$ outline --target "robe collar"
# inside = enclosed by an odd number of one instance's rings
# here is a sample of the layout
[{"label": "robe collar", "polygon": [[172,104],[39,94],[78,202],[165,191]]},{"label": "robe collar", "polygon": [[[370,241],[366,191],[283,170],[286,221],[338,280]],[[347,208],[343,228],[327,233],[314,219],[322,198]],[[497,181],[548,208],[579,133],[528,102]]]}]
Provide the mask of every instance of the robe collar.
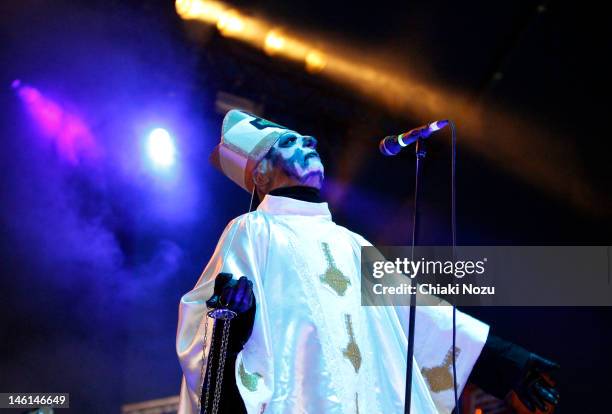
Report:
[{"label": "robe collar", "polygon": [[316,188],[307,186],[299,186],[280,187],[273,190],[269,192],[270,195],[277,196],[288,197],[294,199],[310,202],[317,203],[323,202],[320,195],[320,190]]},{"label": "robe collar", "polygon": [[331,220],[331,214],[327,202],[316,203],[299,200],[291,198],[267,194],[259,205],[256,211],[260,211],[275,215],[290,215],[313,216],[317,216],[327,220]]}]

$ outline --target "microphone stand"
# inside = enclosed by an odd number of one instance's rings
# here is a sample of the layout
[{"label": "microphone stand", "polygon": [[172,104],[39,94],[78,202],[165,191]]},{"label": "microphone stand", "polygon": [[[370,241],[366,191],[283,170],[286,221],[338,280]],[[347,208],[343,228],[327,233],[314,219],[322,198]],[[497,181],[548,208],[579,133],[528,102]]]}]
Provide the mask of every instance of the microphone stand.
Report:
[{"label": "microphone stand", "polygon": [[[419,237],[420,210],[419,199],[419,192],[422,182],[422,170],[423,164],[426,154],[425,139],[419,137],[416,141],[416,147],[415,151],[416,159],[415,187],[414,194],[413,228],[412,235],[412,245],[411,260],[414,260],[414,249]],[[416,306],[416,292],[417,284],[415,279],[415,293],[410,297],[409,320],[408,342],[407,351],[407,366],[406,377],[405,400],[405,414],[410,414],[411,410],[412,374],[413,367],[414,345],[415,328]]]}]

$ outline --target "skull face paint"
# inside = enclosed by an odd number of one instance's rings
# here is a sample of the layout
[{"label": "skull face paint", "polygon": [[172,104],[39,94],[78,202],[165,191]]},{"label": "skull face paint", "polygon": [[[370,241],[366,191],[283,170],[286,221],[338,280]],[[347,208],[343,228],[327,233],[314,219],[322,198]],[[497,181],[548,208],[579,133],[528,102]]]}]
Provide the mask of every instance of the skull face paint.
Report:
[{"label": "skull face paint", "polygon": [[324,168],[319,155],[316,150],[317,140],[311,136],[304,136],[293,131],[289,131],[281,136],[269,152],[266,157],[271,160],[273,168],[281,170],[285,175],[297,184],[320,188],[324,178]]}]

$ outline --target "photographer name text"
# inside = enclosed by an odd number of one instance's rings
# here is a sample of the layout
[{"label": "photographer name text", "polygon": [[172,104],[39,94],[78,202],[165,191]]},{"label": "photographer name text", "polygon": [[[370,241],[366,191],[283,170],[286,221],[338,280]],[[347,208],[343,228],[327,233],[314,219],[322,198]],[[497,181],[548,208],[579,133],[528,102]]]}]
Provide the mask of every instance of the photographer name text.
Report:
[{"label": "photographer name text", "polygon": [[375,295],[414,295],[418,294],[427,295],[495,295],[495,286],[478,286],[470,284],[429,284],[427,283],[414,286],[407,283],[403,283],[397,286],[388,286],[381,284],[374,284],[372,288]]}]

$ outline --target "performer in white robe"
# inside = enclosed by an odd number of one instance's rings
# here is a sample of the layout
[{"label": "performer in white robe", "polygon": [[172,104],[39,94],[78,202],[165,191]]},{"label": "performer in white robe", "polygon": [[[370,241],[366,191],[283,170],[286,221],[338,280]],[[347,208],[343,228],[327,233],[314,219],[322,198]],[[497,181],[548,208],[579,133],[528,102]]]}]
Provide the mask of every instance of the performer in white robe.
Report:
[{"label": "performer in white robe", "polygon": [[[212,257],[194,288],[181,298],[177,339],[177,351],[183,371],[179,413],[200,413],[202,386],[210,349],[213,322],[206,323],[207,301],[212,296],[216,276],[223,271],[236,277],[245,276],[251,281],[256,307],[252,333],[235,361],[235,376],[224,381],[235,381],[248,413],[366,413],[402,413],[404,409],[408,313],[409,307],[360,306],[360,247],[370,245],[364,238],[333,222],[327,203],[306,201],[266,194],[258,208],[231,221],[224,231]],[[452,367],[452,308],[448,306],[418,306],[416,316],[415,351],[412,376],[412,412],[417,414],[450,413],[454,407]],[[244,112],[233,110],[225,117],[221,144],[215,150],[214,161],[226,175],[248,191],[253,191],[257,176],[256,168],[272,148],[287,152],[292,146],[278,138],[292,136],[294,140],[302,140],[302,152],[308,152],[307,137]],[[458,393],[462,390],[487,338],[489,326],[465,314],[457,312],[456,335],[456,364]],[[320,170],[315,156],[302,155],[301,162],[295,164],[295,175],[307,176],[310,170]],[[274,167],[273,160],[266,160],[268,169]]]}]

